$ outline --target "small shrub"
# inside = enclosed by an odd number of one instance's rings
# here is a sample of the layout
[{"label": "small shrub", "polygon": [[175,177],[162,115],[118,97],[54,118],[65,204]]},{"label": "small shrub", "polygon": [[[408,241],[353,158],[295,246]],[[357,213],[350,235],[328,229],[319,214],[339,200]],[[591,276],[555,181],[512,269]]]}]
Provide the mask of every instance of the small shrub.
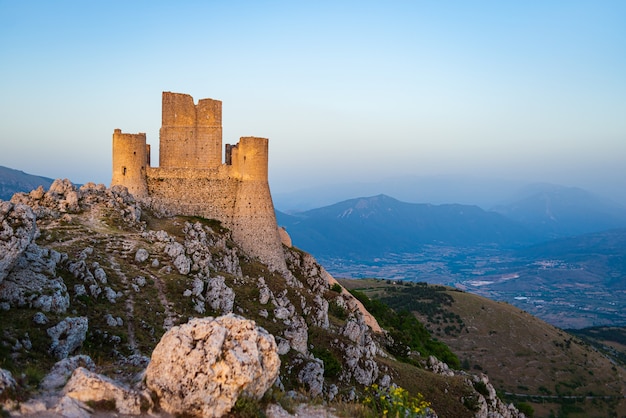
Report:
[{"label": "small shrub", "polygon": [[238,398],[231,412],[234,415],[239,418],[265,418],[266,416],[258,400],[243,396],[243,397]]},{"label": "small shrub", "polygon": [[339,305],[336,301],[332,300],[329,304],[328,310],[330,314],[341,320],[343,320],[347,319],[348,315],[346,309]]},{"label": "small shrub", "polygon": [[34,365],[28,365],[24,371],[26,377],[26,381],[29,386],[33,387],[37,387],[42,380],[45,376],[45,372],[40,368]]},{"label": "small shrub", "polygon": [[319,359],[323,361],[324,367],[324,377],[334,378],[338,376],[341,371],[342,367],[340,361],[333,355],[331,351],[325,348],[315,348],[311,350],[311,351],[314,356]]},{"label": "small shrub", "polygon": [[475,412],[479,410],[480,408],[479,397],[474,394],[466,396],[465,395],[462,399],[463,405],[469,410]]},{"label": "small shrub", "polygon": [[477,392],[486,397],[489,395],[489,392],[487,387],[485,383],[481,380],[480,381],[474,382],[473,386]]},{"label": "small shrub", "polygon": [[371,408],[380,417],[394,418],[407,417],[413,418],[418,417],[427,417],[430,410],[430,403],[424,400],[423,394],[419,393],[413,397],[409,394],[407,390],[400,387],[386,388],[382,388],[375,384],[371,386],[366,387],[367,396],[362,400],[363,404]]},{"label": "small shrub", "polygon": [[515,405],[517,409],[521,412],[525,414],[525,416],[529,418],[533,418],[534,416],[534,410],[531,405],[525,402],[521,402]]},{"label": "small shrub", "polygon": [[342,292],[342,286],[340,284],[336,283],[335,283],[331,286],[330,290],[335,292],[340,293]]}]

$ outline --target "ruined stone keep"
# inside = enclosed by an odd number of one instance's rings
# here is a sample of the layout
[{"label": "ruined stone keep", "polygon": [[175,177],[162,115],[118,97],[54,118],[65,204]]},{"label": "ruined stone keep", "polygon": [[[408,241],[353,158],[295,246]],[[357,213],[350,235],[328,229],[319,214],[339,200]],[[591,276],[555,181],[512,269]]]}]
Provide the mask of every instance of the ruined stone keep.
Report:
[{"label": "ruined stone keep", "polygon": [[111,185],[123,185],[137,198],[144,201],[161,214],[198,216],[218,220],[232,231],[233,239],[247,252],[277,270],[286,269],[268,181],[268,139],[256,137],[241,137],[236,145],[226,144],[224,164],[222,160],[222,101],[202,98],[196,105],[190,95],[163,91],[162,100],[162,126],[160,130],[159,157],[159,167],[150,167],[150,147],[147,143],[145,133],[129,134],[115,128],[113,135]]}]

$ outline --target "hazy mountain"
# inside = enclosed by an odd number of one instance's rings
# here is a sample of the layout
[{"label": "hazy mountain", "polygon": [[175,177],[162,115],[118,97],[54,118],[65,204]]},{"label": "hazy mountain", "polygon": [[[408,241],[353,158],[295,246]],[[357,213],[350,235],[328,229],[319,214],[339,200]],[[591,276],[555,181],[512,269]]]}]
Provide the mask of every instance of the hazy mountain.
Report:
[{"label": "hazy mountain", "polygon": [[330,205],[340,201],[365,196],[371,196],[381,194],[391,195],[404,202],[419,203],[444,204],[456,203],[468,205],[476,205],[486,209],[500,203],[509,196],[512,190],[516,190],[523,186],[526,182],[506,180],[494,178],[485,178],[466,176],[401,176],[381,179],[377,181],[344,183],[334,183],[288,192],[276,192],[272,193],[275,206],[280,211],[290,213],[295,211],[299,212]]},{"label": "hazy mountain", "polygon": [[424,245],[473,246],[488,245],[515,246],[537,242],[537,237],[518,224],[495,212],[487,212],[476,206],[453,204],[438,205],[405,203],[385,195],[353,199],[329,206],[291,215],[278,212],[278,222],[287,229],[295,245],[317,256],[353,257],[357,259],[399,252],[414,252]]},{"label": "hazy mountain", "polygon": [[536,184],[525,188],[520,191],[515,199],[506,204],[494,207],[493,210],[505,216],[518,222],[539,234],[543,235],[547,238],[554,238],[600,231],[615,228],[626,227],[626,208],[611,201],[578,188],[560,186],[548,184]]},{"label": "hazy mountain", "polygon": [[49,178],[28,174],[21,171],[1,166],[0,167],[0,200],[8,200],[17,192],[27,192],[37,188],[41,185],[47,190],[54,180]]}]

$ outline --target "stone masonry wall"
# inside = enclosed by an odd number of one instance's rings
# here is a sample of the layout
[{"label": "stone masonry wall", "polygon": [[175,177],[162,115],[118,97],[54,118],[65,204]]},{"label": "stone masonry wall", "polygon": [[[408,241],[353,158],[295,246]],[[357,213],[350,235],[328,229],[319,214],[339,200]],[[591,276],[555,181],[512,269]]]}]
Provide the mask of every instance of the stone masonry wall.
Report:
[{"label": "stone masonry wall", "polygon": [[220,220],[226,228],[231,226],[237,193],[240,180],[233,178],[229,178],[229,169],[226,165],[213,169],[158,168],[149,168],[147,174],[147,181],[148,193],[151,198],[152,205],[164,213],[197,216]]},{"label": "stone masonry wall", "polygon": [[257,257],[274,269],[282,271],[286,268],[268,181],[242,180],[234,174],[231,166],[223,165],[215,169],[176,169],[148,168],[147,177],[147,186],[152,206],[163,214],[176,214],[216,219],[232,231],[233,239],[248,253]]}]

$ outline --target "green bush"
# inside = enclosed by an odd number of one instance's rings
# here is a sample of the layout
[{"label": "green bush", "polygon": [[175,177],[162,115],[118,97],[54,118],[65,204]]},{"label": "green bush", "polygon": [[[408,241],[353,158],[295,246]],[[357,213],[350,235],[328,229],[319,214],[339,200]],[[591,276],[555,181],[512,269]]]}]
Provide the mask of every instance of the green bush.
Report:
[{"label": "green bush", "polygon": [[515,405],[517,409],[521,412],[525,414],[525,416],[529,418],[533,418],[534,416],[534,410],[531,405],[525,402],[521,402]]},{"label": "green bush", "polygon": [[311,351],[314,356],[319,359],[323,361],[324,367],[324,377],[333,378],[337,377],[341,371],[342,367],[340,361],[333,355],[331,351],[325,348],[313,348]]},{"label": "green bush", "polygon": [[477,392],[486,397],[487,396],[489,395],[489,392],[487,387],[485,383],[481,380],[480,381],[474,382],[473,386]]},{"label": "green bush", "polygon": [[259,402],[253,399],[243,396],[238,398],[231,412],[234,415],[239,418],[265,418],[266,416]]},{"label": "green bush", "polygon": [[348,314],[345,308],[339,305],[336,301],[332,300],[329,304],[328,310],[330,314],[337,318],[341,320],[346,320],[348,315]]}]

